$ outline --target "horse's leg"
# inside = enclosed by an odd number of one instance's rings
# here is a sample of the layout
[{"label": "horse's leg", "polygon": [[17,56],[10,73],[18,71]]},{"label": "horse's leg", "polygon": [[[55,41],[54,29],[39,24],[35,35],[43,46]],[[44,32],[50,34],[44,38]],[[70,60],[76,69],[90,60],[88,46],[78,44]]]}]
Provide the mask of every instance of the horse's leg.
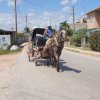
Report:
[{"label": "horse's leg", "polygon": [[59,72],[59,57],[56,53],[55,60],[55,64],[57,72]]},{"label": "horse's leg", "polygon": [[57,72],[59,72],[59,56],[56,63],[57,65],[56,64],[57,67]]},{"label": "horse's leg", "polygon": [[49,68],[49,58],[47,58],[47,65]]},{"label": "horse's leg", "polygon": [[55,65],[55,61],[53,57],[52,56],[51,61],[52,67],[56,66]]}]

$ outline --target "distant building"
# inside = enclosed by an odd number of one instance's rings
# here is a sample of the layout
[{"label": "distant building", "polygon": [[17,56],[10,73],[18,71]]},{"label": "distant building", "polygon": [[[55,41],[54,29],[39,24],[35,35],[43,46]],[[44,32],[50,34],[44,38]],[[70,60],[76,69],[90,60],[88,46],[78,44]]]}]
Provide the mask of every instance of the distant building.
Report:
[{"label": "distant building", "polygon": [[15,31],[11,31],[1,30],[0,28],[0,44],[1,44],[5,45],[3,44],[14,45],[15,43]]},{"label": "distant building", "polygon": [[[80,18],[80,20],[79,21],[75,23],[75,31],[77,31],[84,28],[87,28],[87,19],[85,18]],[[73,31],[73,24],[70,25],[70,26]]]},{"label": "distant building", "polygon": [[100,28],[100,7],[98,8],[97,8],[87,13],[87,28],[89,29]]}]

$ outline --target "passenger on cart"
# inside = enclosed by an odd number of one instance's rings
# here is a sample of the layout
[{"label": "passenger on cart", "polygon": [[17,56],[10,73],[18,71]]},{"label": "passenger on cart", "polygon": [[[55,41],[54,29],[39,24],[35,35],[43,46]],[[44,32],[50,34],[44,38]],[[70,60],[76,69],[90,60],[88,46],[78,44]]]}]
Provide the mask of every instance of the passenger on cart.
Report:
[{"label": "passenger on cart", "polygon": [[51,44],[51,39],[53,35],[53,31],[51,26],[47,26],[49,27],[44,31],[44,35],[47,40],[44,48],[43,51],[44,53],[47,49],[47,45]]},{"label": "passenger on cart", "polygon": [[46,38],[47,39],[52,37],[52,35],[53,31],[51,26],[47,26],[49,27],[46,29],[45,28],[44,35]]},{"label": "passenger on cart", "polygon": [[[45,34],[49,34],[46,36],[50,35],[50,37],[48,37],[48,41],[47,39],[44,49],[43,50],[44,53],[46,51],[48,47],[52,42],[51,36],[52,38],[54,36],[52,34],[53,32],[50,34],[46,31],[43,33]],[[66,33],[63,27],[61,25],[60,28],[58,32],[58,34],[62,32],[64,35]],[[56,45],[57,44],[57,40],[55,40]],[[49,30],[49,27],[48,28]],[[45,32],[46,32],[47,33],[45,33]]]}]

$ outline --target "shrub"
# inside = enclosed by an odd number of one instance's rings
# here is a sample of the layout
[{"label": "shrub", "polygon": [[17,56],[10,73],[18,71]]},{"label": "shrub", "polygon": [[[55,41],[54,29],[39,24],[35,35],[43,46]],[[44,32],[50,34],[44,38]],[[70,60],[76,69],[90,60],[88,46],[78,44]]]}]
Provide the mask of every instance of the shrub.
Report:
[{"label": "shrub", "polygon": [[71,42],[74,42],[75,46],[76,46],[80,47],[81,45],[81,39],[85,37],[86,39],[87,36],[86,31],[87,33],[87,29],[80,29],[80,30],[74,33],[71,38]]},{"label": "shrub", "polygon": [[90,35],[90,41],[89,39],[91,49],[97,51],[99,51],[100,53],[100,32],[95,32]]},{"label": "shrub", "polygon": [[18,33],[18,37],[25,37],[24,34],[25,33]]}]

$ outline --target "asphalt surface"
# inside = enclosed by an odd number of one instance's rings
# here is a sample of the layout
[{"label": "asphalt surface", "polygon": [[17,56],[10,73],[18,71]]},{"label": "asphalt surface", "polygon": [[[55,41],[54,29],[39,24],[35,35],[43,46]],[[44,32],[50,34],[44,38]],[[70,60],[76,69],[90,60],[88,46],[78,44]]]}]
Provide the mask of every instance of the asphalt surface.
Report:
[{"label": "asphalt surface", "polygon": [[[11,74],[11,80],[9,86],[9,95],[7,100],[100,100],[100,59],[98,58],[93,57],[81,54],[75,53],[68,51],[63,50],[60,61],[60,72],[56,72],[56,69],[51,67],[47,67],[46,65],[38,66],[34,66],[36,65],[32,62],[28,62],[27,51],[27,47],[24,48],[24,49],[17,59],[14,63],[12,67]],[[43,62],[40,63],[43,64]]]}]

